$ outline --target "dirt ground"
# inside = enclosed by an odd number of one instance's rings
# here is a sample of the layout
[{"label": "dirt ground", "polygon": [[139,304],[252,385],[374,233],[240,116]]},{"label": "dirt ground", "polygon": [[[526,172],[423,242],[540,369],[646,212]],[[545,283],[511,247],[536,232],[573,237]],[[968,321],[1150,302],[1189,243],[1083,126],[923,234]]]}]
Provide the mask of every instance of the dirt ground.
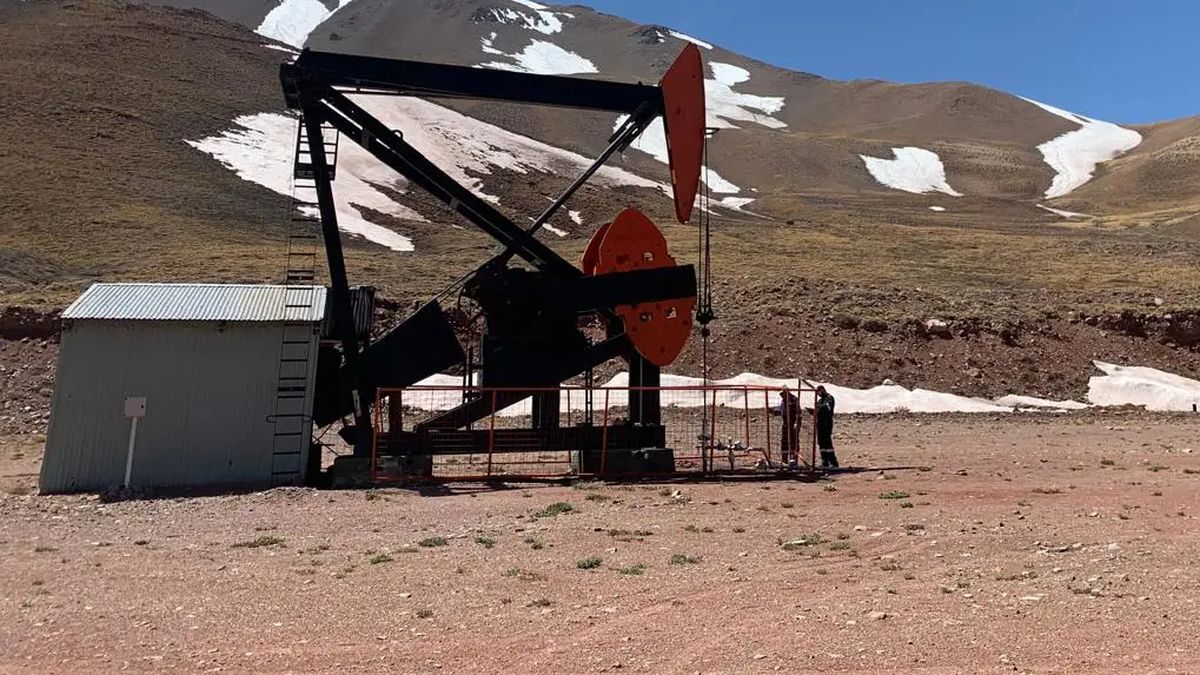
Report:
[{"label": "dirt ground", "polygon": [[199,671],[606,672],[984,671],[1200,671],[1195,638],[1200,468],[1200,417],[1095,414],[959,418],[904,417],[845,419],[839,428],[843,463],[869,469],[817,482],[781,481],[625,485],[519,486],[500,490],[464,485],[443,490],[347,492],[282,489],[247,495],[105,503],[93,496],[25,496],[40,454],[36,437],[4,438],[0,462],[0,670],[97,671],[182,669]]}]

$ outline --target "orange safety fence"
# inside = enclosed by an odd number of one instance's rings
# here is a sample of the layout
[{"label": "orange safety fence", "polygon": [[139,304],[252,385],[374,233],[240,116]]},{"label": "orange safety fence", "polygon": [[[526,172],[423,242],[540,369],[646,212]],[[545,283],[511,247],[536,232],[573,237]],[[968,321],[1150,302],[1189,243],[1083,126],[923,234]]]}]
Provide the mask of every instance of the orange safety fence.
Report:
[{"label": "orange safety fence", "polygon": [[[575,477],[618,478],[655,478],[813,470],[816,462],[815,390],[802,382],[786,389],[798,397],[795,429],[785,433],[779,394],[785,387],[754,385],[709,385],[648,387],[564,385],[550,388],[489,388],[433,385],[379,390],[375,404],[371,475],[375,483],[419,478],[445,481],[557,479]],[[785,464],[779,450],[787,444],[793,465]],[[653,399],[658,399],[660,421],[652,419]]]}]

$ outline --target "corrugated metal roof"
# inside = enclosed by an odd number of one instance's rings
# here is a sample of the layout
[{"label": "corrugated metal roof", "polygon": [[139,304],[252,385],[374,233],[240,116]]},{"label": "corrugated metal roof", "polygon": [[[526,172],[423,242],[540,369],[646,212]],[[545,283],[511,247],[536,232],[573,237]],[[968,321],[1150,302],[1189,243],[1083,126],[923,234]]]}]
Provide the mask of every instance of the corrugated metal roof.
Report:
[{"label": "corrugated metal roof", "polygon": [[121,283],[99,283],[92,286],[63,312],[63,319],[141,320],[174,321],[319,322],[324,318],[326,289],[322,286]]}]

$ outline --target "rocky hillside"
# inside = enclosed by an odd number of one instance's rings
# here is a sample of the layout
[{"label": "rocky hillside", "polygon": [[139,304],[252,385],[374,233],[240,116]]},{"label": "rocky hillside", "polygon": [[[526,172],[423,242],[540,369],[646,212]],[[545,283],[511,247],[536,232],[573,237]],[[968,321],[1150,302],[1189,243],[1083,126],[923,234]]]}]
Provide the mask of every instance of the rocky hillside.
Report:
[{"label": "rocky hillside", "polygon": [[[721,129],[711,145],[718,321],[714,326],[713,364],[724,377],[746,369],[777,375],[805,374],[858,387],[889,377],[905,384],[980,394],[1020,385],[1027,394],[1078,396],[1094,358],[1196,373],[1195,311],[1200,305],[1200,223],[1194,221],[1197,119],[1126,129],[967,83],[901,85],[871,81],[839,82],[769,66],[662,26],[641,26],[579,6],[543,6],[527,0],[186,0],[133,4],[118,0],[0,1],[0,76],[6,84],[0,112],[0,305],[60,307],[93,280],[264,281],[282,276],[295,120],[283,109],[276,69],[301,47],[621,80],[655,80],[687,40],[698,42],[708,65],[709,123]],[[363,102],[460,179],[497,201],[519,223],[539,211],[604,144],[615,117],[450,101],[377,99]],[[342,144],[336,188],[353,281],[375,284],[404,307],[431,295],[494,252],[494,242],[467,227],[348,143]],[[651,131],[572,202],[542,237],[569,257],[576,256],[594,229],[625,205],[636,204],[658,217],[681,260],[695,260],[696,229],[669,224],[661,140]],[[690,351],[679,367],[696,370],[699,353]],[[949,330],[936,336],[919,327],[942,324]]]}]

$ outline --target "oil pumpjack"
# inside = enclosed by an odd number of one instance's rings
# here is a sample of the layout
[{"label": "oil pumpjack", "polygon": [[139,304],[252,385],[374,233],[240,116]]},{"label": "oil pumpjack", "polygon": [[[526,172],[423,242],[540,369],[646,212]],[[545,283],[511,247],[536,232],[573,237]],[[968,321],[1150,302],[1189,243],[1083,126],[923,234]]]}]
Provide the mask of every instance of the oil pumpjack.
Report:
[{"label": "oil pumpjack", "polygon": [[[331,283],[330,310],[339,347],[326,347],[319,360],[312,418],[320,427],[353,417],[340,432],[362,458],[375,451],[399,457],[415,468],[434,455],[476,452],[486,444],[498,451],[577,449],[585,460],[603,446],[611,451],[663,448],[666,441],[658,392],[650,389],[659,385],[660,369],[675,361],[690,336],[697,295],[696,269],[676,263],[660,230],[643,213],[628,207],[595,232],[578,267],[535,238],[535,233],[615,154],[624,150],[657,118],[665,125],[676,219],[689,222],[698,191],[704,151],[705,116],[704,67],[698,48],[688,45],[656,86],[347,55],[306,50],[280,70],[287,106],[300,112],[301,128],[295,172],[313,180]],[[435,298],[373,342],[356,329],[334,198],[334,172],[327,134],[352,141],[503,245],[503,251],[465,278],[461,292],[480,306],[484,326],[478,362],[480,388],[498,391],[497,397],[465,396],[461,405],[439,413],[410,431],[390,431],[382,440],[374,440],[371,409],[379,390],[406,388],[432,375],[465,364],[467,357],[448,316]],[[351,98],[378,95],[477,99],[610,112],[626,116],[601,154],[529,227],[523,228],[451,176]],[[627,362],[630,375],[629,418],[606,425],[560,426],[559,392],[549,390],[617,357]],[[525,398],[532,398],[532,425],[524,429],[472,430],[472,424]],[[591,337],[579,326],[590,315],[604,327],[604,337]]]}]

